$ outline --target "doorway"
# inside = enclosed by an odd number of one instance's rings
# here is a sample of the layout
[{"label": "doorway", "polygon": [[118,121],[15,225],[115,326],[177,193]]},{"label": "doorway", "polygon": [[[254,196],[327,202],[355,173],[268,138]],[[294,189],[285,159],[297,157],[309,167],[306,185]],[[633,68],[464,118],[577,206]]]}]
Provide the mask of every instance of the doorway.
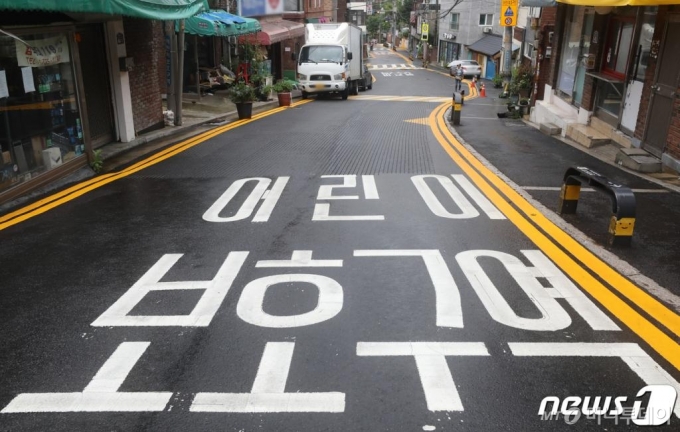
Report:
[{"label": "doorway", "polygon": [[82,75],[89,127],[90,139],[94,149],[115,140],[115,126],[113,112],[109,68],[106,57],[107,52],[105,42],[103,24],[91,24],[76,27],[79,39],[78,46],[81,63],[80,67]]},{"label": "doorway", "polygon": [[656,156],[660,158],[665,148],[672,115],[674,101],[680,80],[680,58],[677,54],[680,50],[680,15],[671,15],[668,19],[661,48],[650,99],[645,131],[645,136],[642,144],[643,148]]}]

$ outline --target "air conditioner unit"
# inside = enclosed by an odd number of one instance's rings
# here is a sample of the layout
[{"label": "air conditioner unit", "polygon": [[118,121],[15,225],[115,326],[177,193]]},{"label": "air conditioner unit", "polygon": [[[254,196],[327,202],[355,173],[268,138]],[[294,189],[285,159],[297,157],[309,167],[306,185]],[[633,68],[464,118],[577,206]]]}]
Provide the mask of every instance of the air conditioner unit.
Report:
[{"label": "air conditioner unit", "polygon": [[483,33],[488,34],[492,33],[492,27],[483,27]]}]

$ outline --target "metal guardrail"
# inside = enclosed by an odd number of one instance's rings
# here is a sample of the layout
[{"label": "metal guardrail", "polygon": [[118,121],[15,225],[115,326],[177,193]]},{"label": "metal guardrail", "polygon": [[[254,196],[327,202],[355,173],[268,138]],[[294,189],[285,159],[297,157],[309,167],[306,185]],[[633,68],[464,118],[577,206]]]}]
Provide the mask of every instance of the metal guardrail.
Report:
[{"label": "metal guardrail", "polygon": [[609,225],[609,244],[613,246],[630,246],[635,225],[636,209],[636,202],[635,197],[631,189],[625,186],[616,184],[600,174],[586,167],[571,167],[565,172],[558,208],[558,214],[575,214],[582,185],[587,185],[609,196],[612,203],[612,214]]}]

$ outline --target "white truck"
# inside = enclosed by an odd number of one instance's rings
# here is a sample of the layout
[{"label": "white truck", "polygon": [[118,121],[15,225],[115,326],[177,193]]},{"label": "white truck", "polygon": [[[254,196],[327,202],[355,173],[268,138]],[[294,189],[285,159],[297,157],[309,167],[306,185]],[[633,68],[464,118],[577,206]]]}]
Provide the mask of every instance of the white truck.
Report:
[{"label": "white truck", "polygon": [[297,58],[298,68],[297,76],[303,100],[311,94],[338,94],[345,100],[351,95],[358,94],[360,84],[363,78],[363,37],[361,28],[348,23],[329,23],[319,24],[311,23],[306,25],[305,45],[301,49]]}]

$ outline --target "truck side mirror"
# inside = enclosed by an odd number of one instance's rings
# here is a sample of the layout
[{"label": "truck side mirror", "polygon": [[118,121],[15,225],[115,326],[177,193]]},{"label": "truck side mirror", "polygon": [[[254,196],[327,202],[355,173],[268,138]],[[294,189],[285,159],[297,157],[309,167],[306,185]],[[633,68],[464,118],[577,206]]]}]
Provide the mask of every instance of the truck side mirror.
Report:
[{"label": "truck side mirror", "polygon": [[353,57],[352,52],[348,52],[347,55],[348,60],[352,60]]},{"label": "truck side mirror", "polygon": [[296,57],[296,53],[294,52],[292,52],[291,55],[291,60],[295,61],[297,56]]}]

